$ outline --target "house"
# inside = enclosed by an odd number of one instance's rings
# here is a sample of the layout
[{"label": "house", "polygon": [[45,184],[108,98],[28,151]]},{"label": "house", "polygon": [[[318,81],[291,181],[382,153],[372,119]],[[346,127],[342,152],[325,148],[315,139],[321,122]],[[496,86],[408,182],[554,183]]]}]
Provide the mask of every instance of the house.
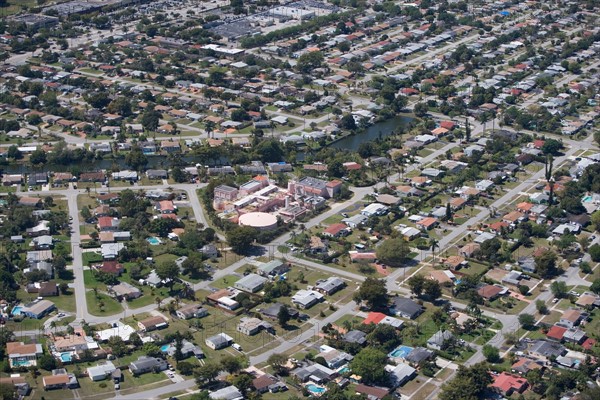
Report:
[{"label": "house", "polygon": [[367,217],[377,216],[381,216],[385,214],[388,210],[388,207],[383,205],[384,204],[376,203],[371,203],[359,213]]},{"label": "house", "polygon": [[381,400],[385,397],[389,395],[390,390],[388,388],[378,387],[369,386],[361,383],[356,386],[355,391],[357,395],[362,395],[370,400]]},{"label": "house", "polygon": [[326,383],[330,381],[337,376],[337,372],[329,368],[316,363],[305,367],[301,367],[291,371],[291,375],[301,382],[307,382],[308,380],[312,381],[316,383]]},{"label": "house", "polygon": [[256,392],[262,394],[268,392],[278,384],[278,380],[274,377],[269,374],[264,374],[252,380],[252,386]]},{"label": "house", "polygon": [[400,230],[400,232],[405,240],[409,241],[413,240],[421,235],[421,231],[415,228],[411,227],[405,227]]},{"label": "house", "polygon": [[261,290],[264,286],[268,279],[264,277],[257,274],[252,273],[245,276],[236,282],[232,285],[237,289],[247,292],[251,293],[255,293]]},{"label": "house", "polygon": [[344,342],[362,345],[366,342],[366,333],[358,330],[351,330],[346,333],[342,338]]},{"label": "house", "polygon": [[81,173],[79,179],[80,182],[104,182],[106,179],[105,173],[101,171],[97,171],[99,172],[95,172]]},{"label": "house", "polygon": [[416,227],[420,229],[425,231],[430,230],[436,226],[438,225],[438,219],[433,217],[425,217],[415,223]]},{"label": "house", "polygon": [[182,307],[175,312],[178,318],[185,320],[192,318],[200,318],[204,317],[208,315],[208,310],[203,307],[199,304],[189,304]]},{"label": "house", "polygon": [[363,320],[363,324],[367,324],[367,325],[372,323],[377,325],[378,324],[390,325],[396,329],[400,329],[403,325],[405,321],[377,312],[370,312],[365,320]]},{"label": "house", "polygon": [[103,261],[102,264],[95,266],[97,270],[107,274],[116,275],[114,276],[119,276],[123,273],[124,269],[124,266],[115,260],[111,260],[109,261]]},{"label": "house", "polygon": [[136,182],[139,178],[138,173],[135,171],[128,170],[125,170],[121,171],[113,172],[111,176],[113,180],[119,181],[123,181]]},{"label": "house", "polygon": [[480,287],[477,291],[478,295],[489,301],[492,301],[499,297],[505,290],[504,288],[494,285],[488,285],[490,284]]},{"label": "house", "polygon": [[323,235],[332,237],[337,238],[349,235],[351,232],[349,228],[346,225],[339,223],[335,224],[333,224],[328,226],[323,232]]},{"label": "house", "polygon": [[574,343],[580,345],[587,339],[587,337],[586,333],[582,330],[576,327],[577,328],[570,328],[565,331],[563,336],[563,340],[566,342]]},{"label": "house", "polygon": [[69,374],[65,373],[63,368],[63,370],[53,370],[52,375],[46,376],[42,378],[44,390],[63,389],[73,389],[79,387],[78,381],[74,374]]},{"label": "house", "polygon": [[494,186],[494,183],[490,180],[486,180],[481,180],[477,182],[476,181],[475,188],[478,190],[484,192],[482,191],[486,191],[490,189]]},{"label": "house", "polygon": [[237,331],[249,336],[259,333],[262,329],[272,332],[274,327],[269,323],[265,321],[256,318],[242,317],[237,327]]},{"label": "house", "polygon": [[521,393],[525,391],[528,387],[528,383],[527,379],[514,375],[503,372],[498,375],[493,375],[493,382],[490,387],[501,394],[505,396],[510,396],[514,393]]},{"label": "house", "polygon": [[102,244],[101,245],[101,254],[103,259],[106,260],[111,260],[116,259],[120,251],[126,247],[123,243],[104,243]]},{"label": "house", "polygon": [[[204,358],[204,354],[202,350],[197,346],[189,341],[184,339],[182,341],[180,351],[183,358],[188,358],[194,355],[198,359]],[[177,347],[176,342],[172,342],[171,344],[161,347],[161,352],[171,357],[174,357],[177,351]]]},{"label": "house", "polygon": [[480,245],[476,243],[469,243],[462,247],[461,247],[459,251],[460,255],[466,258],[472,257],[475,252],[479,251],[480,247]]},{"label": "house", "polygon": [[9,365],[12,368],[37,366],[37,359],[43,355],[43,349],[41,344],[26,344],[22,342],[8,342],[6,345],[6,353],[8,357]]},{"label": "house", "polygon": [[138,321],[138,328],[142,331],[147,332],[155,330],[160,329],[166,328],[168,325],[168,321],[161,316],[153,316],[140,321]]},{"label": "house", "polygon": [[455,339],[454,335],[448,330],[440,330],[433,335],[427,342],[427,347],[437,350],[442,350],[446,348],[448,342]]},{"label": "house", "polygon": [[316,236],[311,236],[307,251],[311,254],[325,254],[328,252],[328,248],[327,244],[323,242],[323,241],[320,237]]},{"label": "house", "polygon": [[277,259],[264,263],[260,263],[257,267],[257,272],[261,275],[266,277],[280,275],[286,273],[290,268],[289,264]]},{"label": "house", "polygon": [[146,171],[146,175],[148,179],[153,180],[159,180],[166,179],[168,178],[168,174],[167,170],[163,169],[150,169]]},{"label": "house", "polygon": [[600,307],[600,296],[589,292],[585,292],[576,300],[575,304],[582,307],[589,308]]},{"label": "house", "polygon": [[216,246],[212,244],[207,244],[200,248],[199,250],[203,257],[210,259],[214,259],[218,257],[218,250]]},{"label": "house", "polygon": [[320,293],[313,290],[299,290],[291,299],[292,303],[295,304],[301,308],[307,309],[319,302],[323,299],[323,295]]},{"label": "house", "polygon": [[580,321],[581,321],[587,317],[587,314],[582,312],[581,310],[570,308],[563,313],[559,321],[560,324],[569,328],[579,325]]},{"label": "house", "polygon": [[230,312],[235,310],[239,307],[239,303],[235,299],[240,292],[237,290],[226,289],[222,289],[207,296],[206,299],[208,303],[214,306]]},{"label": "house", "polygon": [[564,335],[568,328],[556,325],[554,325],[547,331],[546,336],[549,340],[552,340],[558,342],[562,342]]},{"label": "house", "polygon": [[368,219],[368,217],[362,214],[358,214],[351,217],[347,217],[341,220],[345,224],[350,228],[356,228],[359,226],[363,225]]},{"label": "house", "polygon": [[233,386],[227,386],[227,387],[217,390],[209,394],[209,398],[212,400],[243,400],[244,396],[237,387]]},{"label": "house", "polygon": [[381,194],[377,196],[377,202],[382,204],[386,206],[395,206],[399,204],[400,204],[401,200],[400,198],[392,195],[386,194]]},{"label": "house", "polygon": [[[279,315],[280,310],[284,305],[280,303],[276,303],[265,309],[264,310],[260,311],[263,316],[270,319],[275,320],[278,318],[278,313]],[[299,314],[298,310],[288,307],[288,311],[290,315],[291,318],[297,318]]]},{"label": "house", "polygon": [[327,367],[334,369],[342,366],[353,360],[353,356],[343,351],[338,350],[332,347],[325,345],[321,345],[319,349],[320,349],[320,353],[315,357],[321,357],[325,360]]},{"label": "house", "polygon": [[24,197],[19,197],[18,204],[24,206],[33,207],[37,207],[41,205],[41,198],[36,197],[32,197],[22,196]]},{"label": "house", "polygon": [[119,224],[120,222],[118,218],[115,218],[107,216],[106,217],[102,217],[98,218],[98,220],[97,225],[100,232],[113,231],[113,232],[118,230]]},{"label": "house", "polygon": [[26,289],[25,289],[27,293],[36,293],[38,297],[45,297],[58,296],[58,283],[51,281],[49,282],[38,282],[27,284]]},{"label": "house", "polygon": [[423,312],[423,307],[412,300],[407,298],[399,297],[395,297],[392,302],[392,306],[390,307],[390,311],[395,315],[400,316],[404,318],[410,319],[414,319],[418,316]]},{"label": "house", "polygon": [[390,382],[393,387],[398,387],[403,385],[412,379],[416,376],[416,369],[407,364],[401,363],[395,366],[391,365],[387,365],[385,368],[388,373],[390,378]]},{"label": "house", "polygon": [[520,357],[511,367],[511,371],[523,375],[527,374],[531,370],[540,370],[544,368],[539,362],[530,359],[525,357]]},{"label": "house", "polygon": [[344,281],[337,277],[330,277],[325,280],[320,280],[316,282],[314,289],[319,292],[325,295],[331,295],[344,288],[346,285]]},{"label": "house", "polygon": [[545,361],[554,358],[564,355],[568,351],[565,347],[558,343],[548,341],[544,340],[538,340],[531,345],[528,350],[529,354],[533,356],[541,359]]},{"label": "house", "polygon": [[55,305],[51,301],[45,300],[35,300],[34,302],[27,304],[21,308],[20,313],[30,318],[39,319],[43,318],[43,317],[51,312],[56,309]]},{"label": "house", "polygon": [[155,373],[163,371],[167,369],[168,365],[166,361],[160,358],[157,358],[145,356],[140,356],[137,360],[129,364],[129,369],[133,376],[138,376],[150,372],[155,372]]},{"label": "house", "polygon": [[406,361],[413,365],[418,365],[423,361],[432,359],[435,355],[434,351],[421,347],[415,347],[409,354],[404,357],[405,361]]},{"label": "house", "polygon": [[116,285],[110,286],[107,287],[107,291],[115,297],[118,301],[127,300],[132,300],[141,297],[142,291],[138,288],[132,285],[127,282],[121,282]]},{"label": "house", "polygon": [[98,341],[103,342],[107,342],[111,337],[116,336],[120,337],[124,342],[128,342],[132,334],[136,332],[136,329],[129,325],[125,324],[119,321],[108,323],[112,327],[96,332],[96,337]]},{"label": "house", "polygon": [[221,333],[210,337],[205,340],[205,344],[210,348],[214,350],[218,350],[230,346],[233,342],[233,338],[228,335],[224,333]]},{"label": "house", "polygon": [[171,200],[163,200],[156,203],[155,208],[160,214],[171,214],[176,213],[177,208]]}]

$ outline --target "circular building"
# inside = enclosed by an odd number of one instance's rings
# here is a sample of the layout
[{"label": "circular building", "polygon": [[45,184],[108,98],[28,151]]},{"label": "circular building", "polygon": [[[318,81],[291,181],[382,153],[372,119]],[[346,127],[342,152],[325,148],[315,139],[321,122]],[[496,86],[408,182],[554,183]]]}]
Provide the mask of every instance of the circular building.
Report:
[{"label": "circular building", "polygon": [[244,214],[239,217],[239,224],[244,226],[248,226],[256,228],[260,230],[271,230],[276,229],[277,225],[277,220],[276,216],[267,213],[261,212],[249,212],[251,213]]}]

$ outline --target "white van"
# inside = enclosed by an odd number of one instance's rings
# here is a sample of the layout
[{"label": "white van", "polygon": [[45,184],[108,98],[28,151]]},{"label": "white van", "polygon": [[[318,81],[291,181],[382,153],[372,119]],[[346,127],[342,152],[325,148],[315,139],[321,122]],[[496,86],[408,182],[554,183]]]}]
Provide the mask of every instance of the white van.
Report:
[{"label": "white van", "polygon": [[239,344],[235,343],[231,345],[233,346],[232,347],[236,350],[241,352],[242,351],[242,347]]}]

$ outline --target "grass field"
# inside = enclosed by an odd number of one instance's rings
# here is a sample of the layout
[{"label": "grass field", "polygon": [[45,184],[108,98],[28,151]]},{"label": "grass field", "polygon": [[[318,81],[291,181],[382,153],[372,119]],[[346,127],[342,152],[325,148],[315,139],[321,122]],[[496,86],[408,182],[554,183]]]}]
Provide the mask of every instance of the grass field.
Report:
[{"label": "grass field", "polygon": [[90,292],[86,292],[86,297],[88,308],[88,312],[93,315],[98,316],[104,316],[117,314],[123,311],[122,305],[109,296],[102,293],[98,293],[97,298],[93,291],[88,291]]}]

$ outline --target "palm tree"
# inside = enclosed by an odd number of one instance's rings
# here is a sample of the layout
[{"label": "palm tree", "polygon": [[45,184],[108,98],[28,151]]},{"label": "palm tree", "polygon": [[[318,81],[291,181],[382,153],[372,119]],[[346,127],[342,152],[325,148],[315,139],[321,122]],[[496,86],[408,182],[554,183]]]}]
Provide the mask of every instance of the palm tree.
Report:
[{"label": "palm tree", "polygon": [[207,137],[211,138],[210,137],[211,133],[214,132],[215,127],[215,123],[212,121],[206,121],[205,124],[205,130],[207,134]]},{"label": "palm tree", "polygon": [[435,250],[439,248],[439,243],[435,238],[431,238],[429,242],[429,245],[431,249],[433,258],[433,263],[435,263]]},{"label": "palm tree", "polygon": [[160,310],[161,301],[162,301],[160,297],[161,296],[156,296],[155,301],[157,305],[157,309],[158,307]]}]

